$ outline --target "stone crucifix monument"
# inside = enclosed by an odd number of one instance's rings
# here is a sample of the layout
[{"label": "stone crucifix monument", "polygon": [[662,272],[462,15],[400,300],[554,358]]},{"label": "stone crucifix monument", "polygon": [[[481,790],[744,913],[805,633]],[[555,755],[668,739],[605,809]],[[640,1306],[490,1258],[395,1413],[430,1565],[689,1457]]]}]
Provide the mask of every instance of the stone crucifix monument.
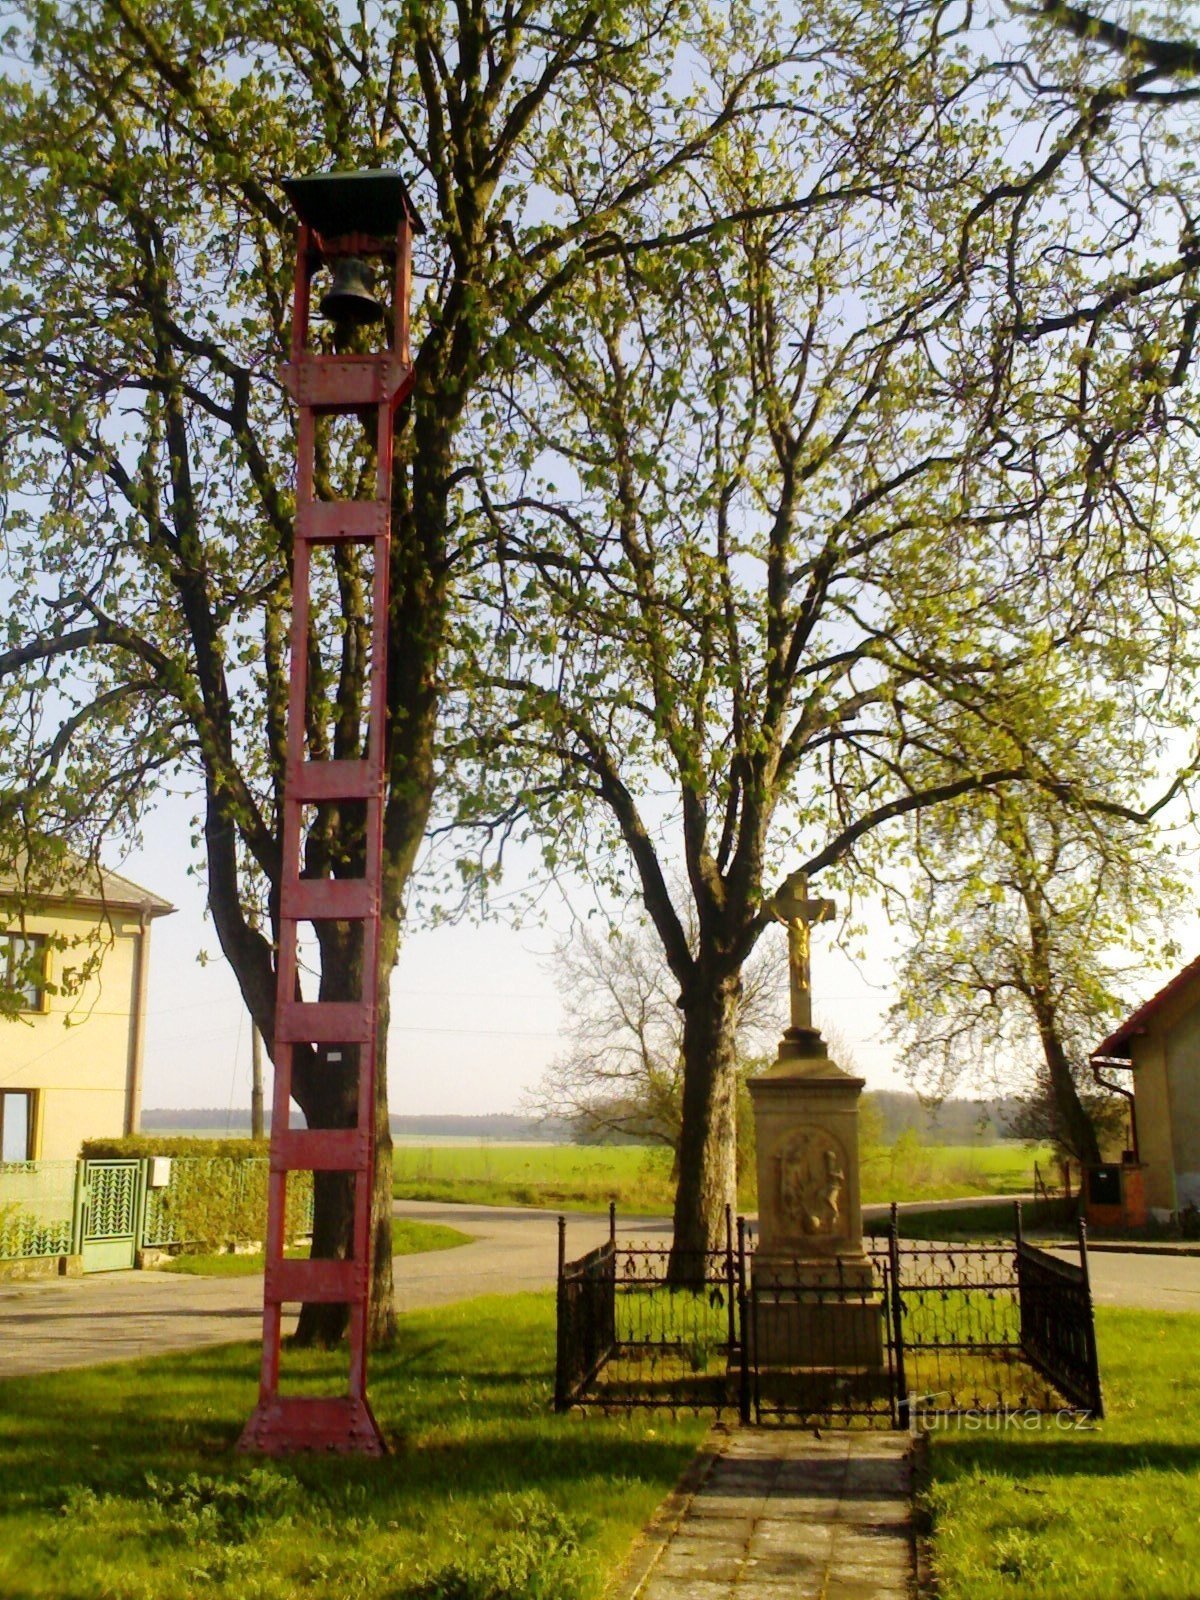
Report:
[{"label": "stone crucifix monument", "polygon": [[756,1125],[759,1216],[759,1240],[753,1262],[759,1363],[796,1367],[880,1367],[883,1360],[883,1318],[871,1264],[863,1251],[858,1138],[859,1100],[865,1081],[842,1070],[831,1059],[812,1018],[811,927],[834,916],[834,902],[809,896],[806,874],[792,873],[769,906],[788,931],[791,1017],[771,1069],[749,1081]]}]

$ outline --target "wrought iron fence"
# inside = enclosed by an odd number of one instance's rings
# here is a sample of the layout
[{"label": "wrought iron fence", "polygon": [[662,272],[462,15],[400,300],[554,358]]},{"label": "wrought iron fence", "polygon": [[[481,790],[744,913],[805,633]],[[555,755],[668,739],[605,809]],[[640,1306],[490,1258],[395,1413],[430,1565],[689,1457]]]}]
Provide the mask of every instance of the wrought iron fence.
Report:
[{"label": "wrought iron fence", "polygon": [[716,1251],[684,1252],[673,1250],[670,1241],[619,1240],[616,1236],[615,1210],[610,1210],[610,1239],[575,1262],[565,1261],[565,1221],[560,1218],[560,1266],[558,1284],[558,1347],[554,1403],[559,1410],[578,1404],[611,1410],[646,1407],[699,1411],[741,1410],[745,1375],[740,1332],[745,1314],[739,1307],[739,1254],[734,1247],[731,1215],[727,1219],[725,1247]]},{"label": "wrought iron fence", "polygon": [[0,1162],[0,1260],[19,1260],[62,1256],[72,1253],[77,1162],[72,1161]]},{"label": "wrought iron fence", "polygon": [[615,1352],[615,1244],[612,1238],[572,1263],[565,1263],[565,1219],[559,1218],[559,1264],[557,1298],[557,1344],[555,1398],[556,1409],[562,1410],[579,1401]]},{"label": "wrought iron fence", "polygon": [[967,1247],[901,1241],[894,1223],[887,1242],[871,1242],[861,1263],[837,1262],[814,1274],[813,1263],[752,1256],[739,1218],[736,1247],[730,1221],[725,1248],[685,1260],[665,1241],[617,1241],[614,1214],[607,1243],[568,1265],[560,1231],[557,1406],[650,1407],[739,1413],[760,1422],[929,1427],[945,1416],[1081,1412],[1103,1414],[1086,1259],[1086,1236],[1080,1229],[1078,1265],[1015,1240]]},{"label": "wrought iron fence", "polygon": [[1022,1346],[1020,1292],[1014,1244],[975,1244],[966,1249],[943,1245],[896,1242],[892,1252],[895,1312],[894,1335],[904,1380],[898,1413],[899,1422],[921,1424],[931,1417],[966,1413],[990,1415],[1063,1410],[1065,1397],[1055,1392],[1029,1360]]},{"label": "wrought iron fence", "polygon": [[899,1425],[899,1389],[897,1382],[892,1265],[887,1248],[872,1247],[858,1271],[837,1260],[816,1281],[812,1266],[777,1260],[753,1263],[749,1349],[755,1422],[797,1422],[806,1425],[857,1424],[890,1427]]},{"label": "wrought iron fence", "polygon": [[1025,1359],[1071,1401],[1094,1416],[1102,1417],[1104,1412],[1089,1279],[1085,1221],[1079,1220],[1079,1261],[1077,1265],[1025,1242],[1019,1234],[1019,1210],[1016,1249],[1016,1268],[1019,1290],[1021,1347]]}]

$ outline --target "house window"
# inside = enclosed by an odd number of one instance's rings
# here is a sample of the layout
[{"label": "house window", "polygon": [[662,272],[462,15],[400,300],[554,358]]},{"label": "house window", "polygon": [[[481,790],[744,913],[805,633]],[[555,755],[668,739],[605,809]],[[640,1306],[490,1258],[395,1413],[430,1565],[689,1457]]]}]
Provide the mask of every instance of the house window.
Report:
[{"label": "house window", "polygon": [[35,1095],[33,1091],[0,1091],[0,1162],[22,1162],[34,1159]]},{"label": "house window", "polygon": [[0,980],[9,993],[17,997],[19,1008],[26,1011],[41,1011],[45,1009],[46,945],[44,936],[11,933],[0,937]]}]

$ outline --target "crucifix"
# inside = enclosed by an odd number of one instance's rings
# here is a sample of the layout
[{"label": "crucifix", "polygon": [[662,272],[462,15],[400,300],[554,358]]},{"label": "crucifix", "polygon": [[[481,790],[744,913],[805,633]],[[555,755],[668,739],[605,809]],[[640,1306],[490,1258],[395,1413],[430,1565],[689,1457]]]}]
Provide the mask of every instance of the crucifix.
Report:
[{"label": "crucifix", "polygon": [[776,916],[787,925],[788,933],[791,1021],[789,1032],[813,1032],[811,993],[810,930],[811,925],[832,919],[836,910],[834,901],[827,898],[809,898],[807,876],[802,870],[790,875],[771,902],[771,908]]}]

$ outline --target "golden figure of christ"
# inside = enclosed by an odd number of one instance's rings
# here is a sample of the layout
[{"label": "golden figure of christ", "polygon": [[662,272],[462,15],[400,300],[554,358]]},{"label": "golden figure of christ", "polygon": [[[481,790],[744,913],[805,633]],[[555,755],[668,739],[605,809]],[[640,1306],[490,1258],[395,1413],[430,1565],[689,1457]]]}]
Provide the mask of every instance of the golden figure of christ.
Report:
[{"label": "golden figure of christ", "polygon": [[836,910],[835,902],[829,898],[809,897],[807,876],[802,870],[790,875],[770,904],[777,917],[787,925],[788,933],[791,1022],[792,1030],[809,1031],[813,1030],[811,983],[810,931],[811,925],[832,919]]}]

